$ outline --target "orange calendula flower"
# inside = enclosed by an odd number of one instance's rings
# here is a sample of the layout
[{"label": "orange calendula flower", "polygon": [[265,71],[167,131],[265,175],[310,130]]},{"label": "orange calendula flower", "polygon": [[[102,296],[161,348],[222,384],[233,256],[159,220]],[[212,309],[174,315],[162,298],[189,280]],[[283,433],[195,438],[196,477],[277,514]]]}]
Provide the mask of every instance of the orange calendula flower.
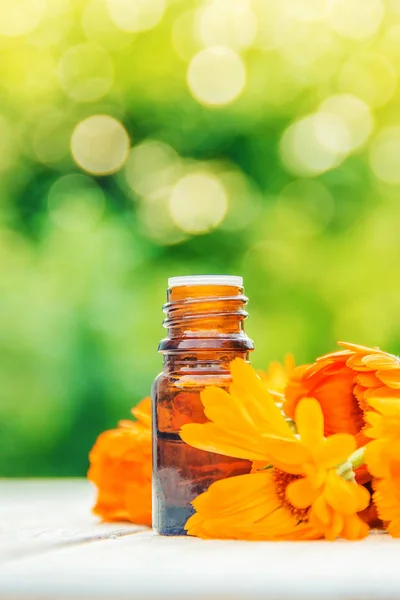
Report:
[{"label": "orange calendula flower", "polygon": [[285,392],[284,411],[290,418],[294,418],[296,406],[300,399],[306,396],[311,396],[317,399],[323,411],[325,427],[325,435],[344,432],[356,435],[359,447],[368,441],[364,434],[364,412],[369,409],[369,399],[378,396],[400,398],[400,358],[377,349],[341,342],[342,350],[321,357],[313,364],[298,367],[294,369]]},{"label": "orange calendula flower", "polygon": [[390,469],[393,470],[393,474],[390,478],[376,479],[373,485],[374,489],[373,500],[377,509],[378,514],[380,518],[384,523],[385,527],[392,537],[400,539],[400,458],[395,461],[391,461]]},{"label": "orange calendula flower", "polygon": [[283,364],[278,361],[272,361],[269,365],[267,371],[259,370],[257,373],[267,388],[271,392],[283,395],[289,379],[295,367],[294,357],[290,354],[286,355],[286,356]]},{"label": "orange calendula flower", "polygon": [[313,528],[307,521],[307,511],[299,509],[293,506],[286,500],[285,493],[288,482],[293,480],[297,477],[288,475],[278,470],[271,469],[244,475],[240,475],[218,481],[212,484],[208,491],[198,496],[192,503],[197,512],[187,522],[185,527],[189,535],[209,539],[278,540],[298,540],[317,539],[322,537],[320,531]]},{"label": "orange calendula flower", "polygon": [[366,426],[365,435],[372,440],[366,447],[365,457],[369,471],[375,478],[390,477],[389,464],[390,459],[396,456],[395,451],[399,448],[400,432],[400,398],[391,398],[373,398],[369,400],[371,410],[365,413]]},{"label": "orange calendula flower", "polygon": [[400,398],[383,397],[370,399],[369,404],[374,411],[366,412],[366,420],[368,425],[365,434],[373,440],[366,446],[365,459],[370,473],[374,476],[373,485],[374,492],[373,500],[380,518],[385,524],[388,531],[393,537],[400,537]]},{"label": "orange calendula flower", "polygon": [[[358,539],[368,534],[368,526],[356,515],[369,505],[369,494],[367,490],[353,481],[346,480],[340,473],[349,469],[352,476],[351,467],[346,465],[346,461],[354,452],[356,448],[355,438],[349,434],[334,434],[325,439],[323,416],[319,403],[313,398],[304,398],[298,404],[295,414],[296,427],[299,433],[298,450],[292,450],[301,461],[301,472],[305,476],[289,484],[286,491],[287,498],[295,506],[301,508],[312,507],[308,516],[310,524],[324,533],[326,539],[334,539],[339,536],[349,539]],[[306,453],[301,458],[301,451]],[[338,465],[343,465],[338,470]],[[284,441],[283,446],[288,444]]]},{"label": "orange calendula flower", "polygon": [[106,521],[126,520],[139,524],[150,526],[152,521],[151,508],[151,405],[150,398],[145,398],[131,411],[137,421],[121,421],[118,428],[101,433],[89,454],[90,466],[87,478],[97,486],[97,499],[93,512]]},{"label": "orange calendula flower", "polygon": [[211,386],[202,393],[201,397],[209,423],[184,425],[181,431],[182,440],[194,447],[229,456],[253,460],[253,473],[215,483],[192,503],[197,512],[188,520],[186,527],[189,534],[204,537],[255,539],[311,539],[324,536],[331,540],[340,535],[349,539],[359,539],[367,534],[368,526],[355,514],[368,506],[369,493],[353,481],[346,481],[337,470],[357,448],[354,436],[345,433],[324,437],[323,413],[319,404],[314,398],[304,398],[297,407],[295,417],[298,434],[294,432],[253,368],[241,359],[235,359],[231,364],[232,383],[229,392]]}]

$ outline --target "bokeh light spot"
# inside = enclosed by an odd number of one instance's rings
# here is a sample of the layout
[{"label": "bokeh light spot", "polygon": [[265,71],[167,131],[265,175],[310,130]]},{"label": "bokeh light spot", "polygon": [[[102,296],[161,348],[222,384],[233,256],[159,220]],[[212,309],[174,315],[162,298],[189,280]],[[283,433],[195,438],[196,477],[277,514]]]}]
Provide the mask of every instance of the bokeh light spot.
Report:
[{"label": "bokeh light spot", "polygon": [[82,15],[81,24],[87,39],[93,42],[112,50],[120,49],[125,47],[130,44],[133,38],[133,34],[128,32],[122,31],[111,18],[110,14],[107,7],[106,0],[91,0],[87,5]]},{"label": "bokeh light spot", "polygon": [[29,34],[28,39],[29,43],[40,48],[53,47],[60,43],[67,35],[73,24],[70,4],[68,0],[60,0],[54,1],[48,0],[46,4],[46,8],[39,22]]},{"label": "bokeh light spot", "polygon": [[129,137],[125,129],[119,121],[107,115],[94,115],[82,121],[78,124],[73,132],[71,140],[71,152],[74,159],[79,166],[90,173],[101,175],[109,174],[117,171],[124,163],[128,155],[129,147]]},{"label": "bokeh light spot", "polygon": [[352,57],[343,65],[339,77],[339,86],[341,91],[353,94],[359,97],[372,107],[377,107],[386,104],[393,95],[395,91],[397,83],[397,75],[395,69],[388,59],[381,55],[372,53],[363,53]]},{"label": "bokeh light spot", "polygon": [[325,148],[334,153],[341,154],[347,154],[350,148],[350,140],[348,131],[342,119],[335,114],[320,112],[313,116],[313,130],[316,138]]},{"label": "bokeh light spot", "polygon": [[254,41],[257,31],[257,21],[249,0],[213,0],[206,4],[201,14],[200,21],[200,35],[204,44],[208,46],[223,46],[235,49],[244,49],[249,47]]},{"label": "bokeh light spot", "polygon": [[372,132],[373,126],[373,118],[370,110],[367,104],[354,95],[348,94],[337,94],[329,97],[321,103],[319,109],[321,112],[335,115],[342,120],[348,131],[351,149],[354,150],[363,144]]},{"label": "bokeh light spot", "polygon": [[69,231],[82,232],[90,230],[101,220],[105,206],[105,197],[100,187],[91,178],[81,174],[69,174],[62,177],[55,182],[50,189],[48,196],[48,206],[51,219],[62,229]]},{"label": "bokeh light spot", "polygon": [[175,20],[172,28],[171,39],[174,50],[178,57],[185,61],[189,61],[202,47],[200,36],[198,32],[200,28],[199,22],[201,14],[199,10],[189,10],[178,16]]},{"label": "bokeh light spot", "polygon": [[204,172],[199,172],[186,175],[177,182],[172,191],[169,201],[169,206],[172,219],[177,226],[182,230],[188,233],[197,234],[204,233],[217,227],[224,218],[228,208],[228,199],[225,189],[219,180],[215,176],[210,173]]},{"label": "bokeh light spot", "polygon": [[361,39],[368,38],[374,35],[380,27],[384,14],[384,7],[381,0],[330,0],[329,7],[328,21],[333,30],[344,37],[352,39]]},{"label": "bokeh light spot", "polygon": [[347,154],[350,148],[350,138],[349,133],[342,119],[331,113],[318,113],[308,116],[296,122],[288,127],[283,134],[280,144],[281,157],[286,167],[292,172],[298,175],[311,176],[324,172],[338,165]]},{"label": "bokeh light spot", "polygon": [[377,178],[386,183],[393,184],[400,184],[400,126],[388,127],[381,130],[371,144],[369,157],[371,168]]},{"label": "bokeh light spot", "polygon": [[44,14],[46,7],[46,0],[2,0],[0,3],[0,34],[11,37],[25,35],[34,29],[39,23]]},{"label": "bokeh light spot", "polygon": [[391,13],[395,15],[400,15],[400,0],[386,0],[386,8],[389,14]]},{"label": "bokeh light spot", "polygon": [[125,178],[132,189],[138,194],[145,197],[155,189],[164,188],[175,183],[180,170],[179,158],[176,152],[168,145],[155,140],[146,140],[138,145],[133,147],[130,152],[124,168]]},{"label": "bokeh light spot", "polygon": [[285,1],[283,0],[287,15],[301,22],[312,22],[321,20],[327,14],[328,6],[328,0],[293,0]]},{"label": "bokeh light spot", "polygon": [[118,27],[124,31],[132,32],[149,30],[156,26],[162,20],[166,7],[166,0],[107,0],[108,8],[112,19]]},{"label": "bokeh light spot", "polygon": [[394,25],[387,30],[383,39],[382,44],[381,50],[391,63],[396,70],[398,75],[400,75],[400,25]]},{"label": "bokeh light spot", "polygon": [[168,246],[177,244],[185,240],[189,235],[179,228],[173,220],[169,208],[169,197],[171,192],[170,188],[166,187],[157,189],[146,196],[145,201],[141,202],[139,206],[138,216],[145,229],[147,235],[154,241],[159,244]]},{"label": "bokeh light spot", "polygon": [[114,70],[113,63],[108,53],[102,47],[88,43],[69,48],[59,61],[57,71],[59,82],[66,93],[75,100],[88,102],[92,102],[98,100],[108,93],[112,86],[114,75]]},{"label": "bokeh light spot", "polygon": [[236,169],[218,173],[219,178],[228,194],[229,200],[229,211],[221,224],[221,228],[231,231],[243,229],[249,226],[255,219],[259,213],[262,205],[262,200],[260,191],[252,181],[241,171]]},{"label": "bokeh light spot", "polygon": [[223,47],[211,47],[203,50],[194,56],[189,66],[187,77],[189,88],[195,99],[204,104],[209,105],[224,105],[229,103],[239,96],[245,86],[246,78],[246,69],[242,60],[238,54],[231,49]]}]

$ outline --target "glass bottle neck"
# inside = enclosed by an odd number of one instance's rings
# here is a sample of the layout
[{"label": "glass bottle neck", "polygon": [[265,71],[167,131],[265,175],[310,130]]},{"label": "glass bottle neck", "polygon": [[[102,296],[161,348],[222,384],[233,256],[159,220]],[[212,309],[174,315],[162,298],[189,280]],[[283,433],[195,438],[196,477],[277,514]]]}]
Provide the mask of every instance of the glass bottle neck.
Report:
[{"label": "glass bottle neck", "polygon": [[204,356],[198,356],[198,360],[207,360],[205,354],[212,352],[215,356],[220,353],[223,357],[229,354],[234,353],[231,359],[239,355],[245,355],[255,348],[253,343],[247,336],[244,330],[244,321],[247,317],[246,307],[247,299],[243,292],[243,288],[229,285],[190,285],[170,288],[168,292],[168,300],[163,309],[166,315],[164,325],[168,331],[167,337],[160,343],[159,351],[163,353],[188,353],[203,354]]}]

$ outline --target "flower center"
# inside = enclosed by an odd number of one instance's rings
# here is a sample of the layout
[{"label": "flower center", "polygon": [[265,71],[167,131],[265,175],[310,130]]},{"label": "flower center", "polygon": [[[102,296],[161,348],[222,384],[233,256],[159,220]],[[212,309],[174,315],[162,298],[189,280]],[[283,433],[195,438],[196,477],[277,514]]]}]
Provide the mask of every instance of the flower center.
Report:
[{"label": "flower center", "polygon": [[286,493],[286,488],[291,482],[301,478],[301,475],[296,475],[287,473],[278,469],[274,467],[273,470],[273,476],[275,481],[276,493],[279,501],[285,508],[289,510],[298,521],[300,523],[308,520],[308,514],[309,508],[305,508],[301,509],[294,506],[287,500]]}]

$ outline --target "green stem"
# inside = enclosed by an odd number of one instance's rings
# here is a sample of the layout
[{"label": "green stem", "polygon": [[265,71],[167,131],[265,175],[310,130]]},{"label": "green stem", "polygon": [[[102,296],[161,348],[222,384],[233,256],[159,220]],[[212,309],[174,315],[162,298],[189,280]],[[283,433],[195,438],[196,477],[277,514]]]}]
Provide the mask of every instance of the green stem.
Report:
[{"label": "green stem", "polygon": [[355,451],[349,458],[349,461],[352,465],[353,469],[356,469],[365,464],[365,456],[366,446],[363,446]]},{"label": "green stem", "polygon": [[348,460],[340,465],[337,470],[338,475],[349,481],[355,481],[355,476],[354,471],[365,463],[365,451],[366,447],[365,446],[358,449],[350,456]]}]

